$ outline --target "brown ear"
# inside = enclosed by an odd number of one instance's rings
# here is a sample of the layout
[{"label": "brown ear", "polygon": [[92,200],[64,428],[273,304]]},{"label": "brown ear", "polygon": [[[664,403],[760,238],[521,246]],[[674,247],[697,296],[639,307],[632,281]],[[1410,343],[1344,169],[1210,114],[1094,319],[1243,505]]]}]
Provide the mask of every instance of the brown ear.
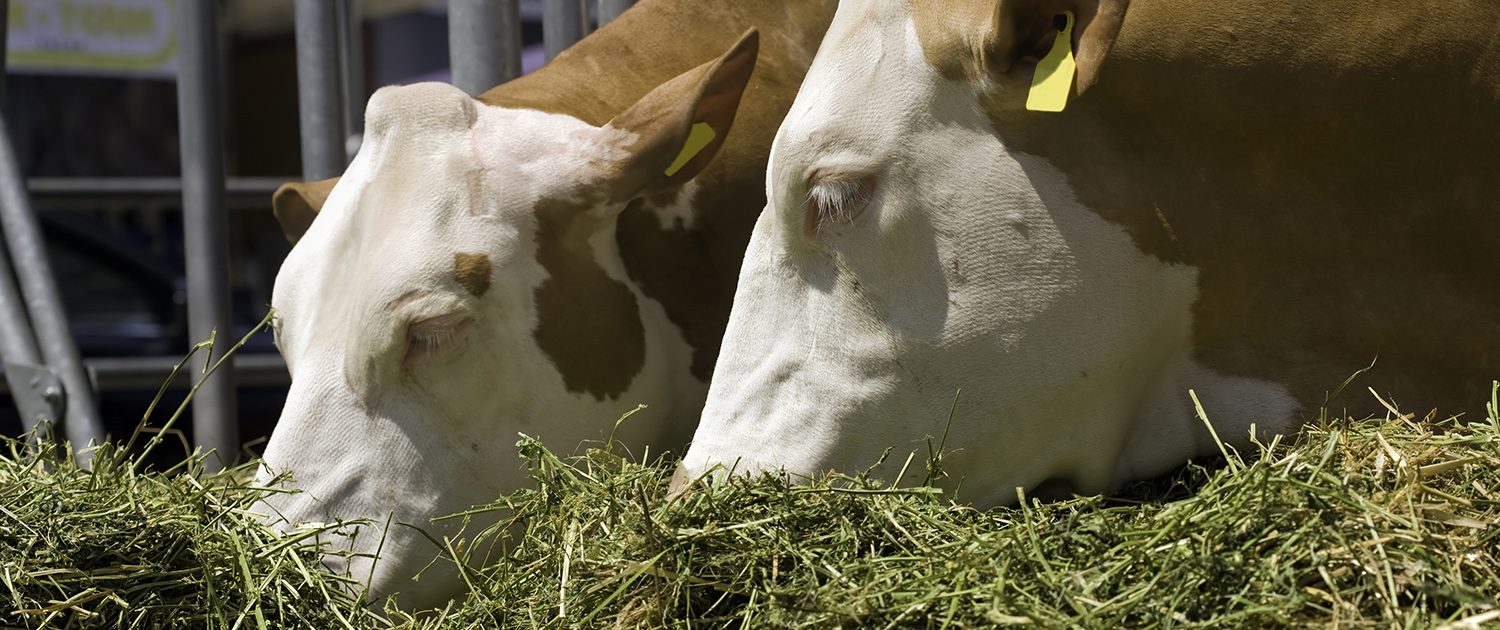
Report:
[{"label": "brown ear", "polygon": [[1115,43],[1128,7],[1129,0],[1105,0],[1096,4],[1096,11],[1089,23],[1080,22],[1081,34],[1075,34],[1077,41],[1075,47],[1078,70],[1076,81],[1076,93],[1081,94],[1098,80],[1099,70]]},{"label": "brown ear", "polygon": [[1030,76],[1039,60],[1046,55],[1059,31],[1055,25],[1056,17],[1071,9],[1076,18],[1072,44],[1077,66],[1075,94],[1082,94],[1098,80],[1099,70],[1114,44],[1130,0],[999,0],[994,26],[983,45],[986,66],[993,72]]},{"label": "brown ear", "polygon": [[758,32],[752,27],[725,54],[661,85],[609,122],[607,127],[636,133],[637,140],[626,148],[630,156],[618,163],[618,175],[611,191],[617,199],[625,199],[679,185],[692,179],[712,160],[730,130],[742,95],[753,71],[758,53]]},{"label": "brown ear", "polygon": [[272,197],[273,213],[282,227],[285,235],[289,242],[296,243],[310,226],[339,179],[338,177],[315,182],[306,183],[298,182],[288,182],[279,187]]}]

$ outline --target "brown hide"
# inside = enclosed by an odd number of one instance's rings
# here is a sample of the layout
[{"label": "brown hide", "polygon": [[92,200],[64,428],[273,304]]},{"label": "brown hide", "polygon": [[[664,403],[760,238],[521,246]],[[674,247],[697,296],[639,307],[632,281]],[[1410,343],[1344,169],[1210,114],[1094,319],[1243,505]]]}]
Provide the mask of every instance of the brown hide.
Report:
[{"label": "brown hide", "polygon": [[[646,360],[644,329],[635,295],[626,284],[609,276],[588,240],[616,218],[593,211],[597,202],[573,203],[542,197],[533,211],[537,224],[537,260],[549,277],[534,291],[538,325],[533,332],[539,348],[551,358],[569,391],[592,394],[598,400],[617,398],[627,390]],[[630,132],[634,139],[625,158],[611,165],[594,196],[624,203],[649,190],[674,189],[692,178],[712,160],[733,127],[736,110],[757,56],[758,33],[751,29],[723,55],[662,84],[612,120],[608,127]],[[698,122],[718,131],[716,137],[672,175],[663,173],[683,150],[690,130]]]},{"label": "brown hide", "polygon": [[761,31],[759,55],[730,132],[712,162],[695,178],[699,191],[694,200],[696,220],[692,227],[675,226],[664,229],[651,207],[675,201],[677,189],[636,200],[618,219],[617,239],[627,272],[646,295],[660,302],[694,349],[692,374],[706,382],[712,371],[729,314],[741,261],[755,220],[765,203],[765,170],[771,142],[794,97],[837,6],[833,0],[782,2],[702,2],[675,0],[644,0],[539,70],[491,90],[477,97],[486,104],[568,114],[600,127],[657,87],[725,51],[750,26]]},{"label": "brown hide", "polygon": [[1500,378],[1500,104],[1500,5],[1490,2],[1324,0],[1320,2],[1133,0],[1096,85],[1058,114],[1024,112],[1025,84],[1006,85],[987,101],[995,131],[1009,148],[1043,157],[1067,174],[1080,201],[1127,229],[1143,252],[1201,270],[1194,336],[1198,361],[1227,374],[1288,383],[1309,414],[1324,403],[1326,393],[1373,360],[1376,366],[1330,407],[1362,413],[1383,413],[1364,387],[1372,386],[1408,407],[1481,417],[1492,379]]}]

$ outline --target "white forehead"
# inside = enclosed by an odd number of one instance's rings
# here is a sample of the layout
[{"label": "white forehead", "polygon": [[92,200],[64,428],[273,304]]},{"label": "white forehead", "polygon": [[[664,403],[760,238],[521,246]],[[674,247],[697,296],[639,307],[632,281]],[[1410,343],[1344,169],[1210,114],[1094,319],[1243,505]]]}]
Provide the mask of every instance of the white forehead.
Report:
[{"label": "white forehead", "polygon": [[[529,215],[532,202],[541,197],[558,198],[573,194],[581,184],[599,176],[599,165],[620,158],[623,131],[598,129],[574,117],[537,111],[489,106],[474,100],[447,84],[422,84],[379,90],[367,108],[366,138],[348,177],[363,160],[373,178],[365,186],[397,177],[402,195],[428,202],[444,199],[469,182],[460,181],[479,170],[488,189],[484,198],[474,200],[484,207],[469,207],[469,214]],[[410,210],[411,205],[379,207],[386,212]],[[372,209],[361,205],[361,213]]]},{"label": "white forehead", "polygon": [[540,272],[519,267],[535,267],[528,240],[535,226],[535,209],[539,199],[569,200],[601,175],[601,165],[619,157],[623,131],[596,128],[568,115],[486,106],[441,83],[381,89],[367,107],[365,142],[312,224],[282,265],[272,297],[287,337],[298,345],[315,337],[313,327],[327,328],[329,318],[311,316],[322,305],[341,302],[351,308],[369,308],[371,303],[391,299],[453,271],[454,253],[485,252],[499,269],[495,277],[523,279]]},{"label": "white forehead", "polygon": [[900,152],[895,139],[922,126],[932,105],[934,92],[941,87],[942,79],[926,62],[907,3],[875,0],[843,0],[791,110],[779,132],[772,156],[773,162],[788,160],[814,167],[847,160],[857,162]]}]

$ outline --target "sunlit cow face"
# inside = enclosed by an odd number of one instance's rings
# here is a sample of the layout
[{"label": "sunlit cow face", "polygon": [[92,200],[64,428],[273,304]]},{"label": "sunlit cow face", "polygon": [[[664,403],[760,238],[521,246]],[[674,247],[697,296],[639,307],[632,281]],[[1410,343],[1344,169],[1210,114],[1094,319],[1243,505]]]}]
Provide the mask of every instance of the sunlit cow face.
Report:
[{"label": "sunlit cow face", "polygon": [[[1198,277],[1193,267],[1163,262],[1140,251],[1122,228],[1106,221],[1076,199],[1067,176],[1045,160],[1009,149],[996,131],[997,120],[1027,125],[1026,88],[1037,59],[1025,51],[1052,43],[1020,34],[1045,31],[1060,3],[845,0],[774,145],[769,172],[769,203],[753,235],[703,418],[678,480],[698,476],[716,465],[742,471],[783,467],[801,476],[866,469],[890,447],[898,454],[882,473],[893,477],[905,455],[947,439],[944,466],[969,500],[986,505],[1014,500],[1016,489],[1058,479],[1082,491],[1099,491],[1123,479],[1160,471],[1209,446],[1185,396],[1188,386],[1215,403],[1236,394],[1248,395],[1217,418],[1238,437],[1245,422],[1288,418],[1294,404],[1278,386],[1216,375],[1193,362],[1190,336]],[[1105,28],[1092,6],[1077,9],[1083,28]],[[981,52],[1005,58],[1006,68],[973,56]],[[991,17],[963,24],[966,14]]]},{"label": "sunlit cow face", "polygon": [[648,445],[671,445],[686,437],[706,387],[689,374],[692,351],[657,303],[641,293],[623,268],[615,239],[615,218],[633,198],[679,186],[705,165],[723,140],[685,144],[695,125],[727,131],[756,55],[753,33],[720,58],[668,82],[601,128],[568,116],[487,106],[442,83],[379,90],[368,106],[365,144],[284,263],[275,287],[276,336],[294,380],[282,418],[265,454],[262,479],[287,470],[302,493],[272,495],[265,506],[288,523],[370,518],[351,547],[382,558],[371,567],[367,558],[348,565],[353,578],[368,579],[375,598],[400,590],[405,607],[439,605],[459,587],[451,563],[441,560],[417,582],[409,582],[439,551],[411,526],[427,529],[436,539],[457,534],[458,521],[430,521],[484,503],[529,481],[515,448],[519,433],[532,435],[565,452],[583,441],[609,439],[615,418],[644,402],[651,410],[614,431],[613,438],[638,453]]}]

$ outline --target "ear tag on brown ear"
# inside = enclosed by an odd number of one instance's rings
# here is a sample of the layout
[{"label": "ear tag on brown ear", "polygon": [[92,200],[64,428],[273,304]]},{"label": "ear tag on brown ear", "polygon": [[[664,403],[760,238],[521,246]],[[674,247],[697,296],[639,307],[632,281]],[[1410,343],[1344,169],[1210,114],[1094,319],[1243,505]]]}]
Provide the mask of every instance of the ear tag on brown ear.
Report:
[{"label": "ear tag on brown ear", "polygon": [[664,172],[665,176],[670,177],[674,175],[693,158],[712,142],[716,136],[715,132],[707,123],[699,122],[693,125],[682,150],[675,160]]},{"label": "ear tag on brown ear", "polygon": [[1073,27],[1076,19],[1071,11],[1066,11],[1060,18],[1064,18],[1065,24],[1061,26],[1050,51],[1037,65],[1027,102],[1027,109],[1034,111],[1057,112],[1063,111],[1071,89],[1076,69],[1076,64],[1071,46]]}]

